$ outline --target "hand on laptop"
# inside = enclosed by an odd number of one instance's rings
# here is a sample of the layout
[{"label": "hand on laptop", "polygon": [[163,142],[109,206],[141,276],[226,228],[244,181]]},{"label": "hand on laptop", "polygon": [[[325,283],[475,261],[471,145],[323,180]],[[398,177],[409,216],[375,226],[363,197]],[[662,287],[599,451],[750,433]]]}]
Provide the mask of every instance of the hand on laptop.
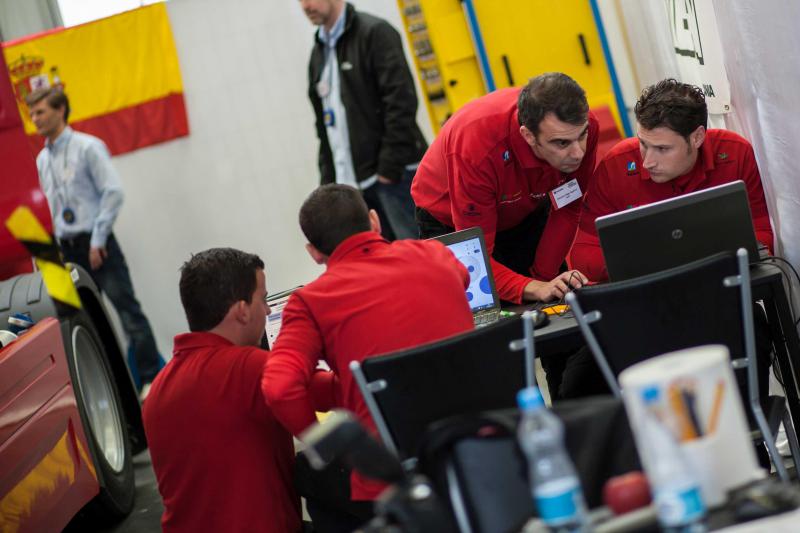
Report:
[{"label": "hand on laptop", "polygon": [[523,299],[530,301],[541,301],[546,302],[563,298],[565,294],[574,288],[578,288],[588,283],[588,279],[583,274],[576,270],[570,270],[560,274],[550,282],[534,280],[528,283],[523,292]]}]

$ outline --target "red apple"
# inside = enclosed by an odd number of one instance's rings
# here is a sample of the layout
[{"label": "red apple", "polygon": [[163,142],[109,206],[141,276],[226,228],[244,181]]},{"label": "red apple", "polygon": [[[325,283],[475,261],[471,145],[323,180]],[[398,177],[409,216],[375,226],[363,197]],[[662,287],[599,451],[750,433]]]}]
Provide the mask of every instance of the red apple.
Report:
[{"label": "red apple", "polygon": [[644,474],[639,471],[629,472],[629,473],[611,478],[605,483],[603,490],[603,498],[605,503],[615,514],[619,515],[648,505],[651,501],[651,496],[649,484]]}]

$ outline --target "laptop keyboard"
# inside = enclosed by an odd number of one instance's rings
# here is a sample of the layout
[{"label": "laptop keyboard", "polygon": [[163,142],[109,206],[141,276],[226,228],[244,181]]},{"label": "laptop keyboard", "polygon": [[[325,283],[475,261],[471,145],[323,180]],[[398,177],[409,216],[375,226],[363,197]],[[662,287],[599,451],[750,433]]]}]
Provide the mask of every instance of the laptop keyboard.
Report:
[{"label": "laptop keyboard", "polygon": [[497,310],[493,310],[485,313],[481,313],[474,315],[474,323],[476,326],[488,324],[495,322],[499,319],[501,313]]}]

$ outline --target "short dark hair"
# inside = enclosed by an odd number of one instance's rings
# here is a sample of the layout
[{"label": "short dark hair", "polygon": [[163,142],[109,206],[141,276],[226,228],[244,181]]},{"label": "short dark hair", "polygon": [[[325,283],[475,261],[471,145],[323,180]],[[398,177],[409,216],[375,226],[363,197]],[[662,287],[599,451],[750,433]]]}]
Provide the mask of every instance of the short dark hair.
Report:
[{"label": "short dark hair", "polygon": [[181,301],[185,312],[190,331],[194,332],[211,330],[223,320],[232,305],[241,300],[250,302],[257,285],[257,270],[264,270],[264,262],[256,255],[230,248],[213,248],[193,255],[181,268],[181,275],[179,285]]},{"label": "short dark hair", "polygon": [[636,119],[639,124],[646,129],[650,130],[660,127],[666,127],[686,138],[700,126],[707,127],[708,112],[704,93],[699,87],[681,82],[671,78],[661,81],[644,89],[634,108]]},{"label": "short dark hair", "polygon": [[41,101],[45,99],[50,107],[57,110],[64,107],[64,121],[67,122],[70,112],[70,107],[67,95],[59,88],[54,87],[52,88],[44,88],[36,89],[25,97],[25,101],[29,108]]},{"label": "short dark hair", "polygon": [[354,234],[371,230],[369,210],[360,192],[353,187],[339,184],[329,184],[321,186],[311,193],[302,206],[299,213],[299,222],[302,230],[310,244],[326,255],[330,255],[340,243]]},{"label": "short dark hair", "polygon": [[559,72],[552,72],[542,74],[531,79],[521,91],[518,100],[518,117],[520,125],[524,126],[534,134],[538,134],[540,124],[548,113],[553,113],[560,121],[575,125],[582,125],[588,118],[589,107],[585,91],[571,77]]}]

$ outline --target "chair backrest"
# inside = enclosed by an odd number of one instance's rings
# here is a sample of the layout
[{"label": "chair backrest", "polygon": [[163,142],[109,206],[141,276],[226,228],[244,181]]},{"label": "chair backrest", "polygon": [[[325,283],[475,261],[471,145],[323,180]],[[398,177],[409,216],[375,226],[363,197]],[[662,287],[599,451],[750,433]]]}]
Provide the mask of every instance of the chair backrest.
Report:
[{"label": "chair backrest", "polygon": [[665,353],[690,347],[708,344],[723,344],[729,348],[732,360],[746,357],[742,298],[739,284],[732,283],[741,275],[737,255],[726,252],[667,270],[625,281],[582,288],[569,295],[577,319],[593,353],[602,352],[614,381],[612,388],[616,387],[616,377],[626,368],[640,361]]},{"label": "chair backrest", "polygon": [[366,359],[360,365],[351,363],[351,368],[385,444],[403,460],[416,457],[421,438],[431,423],[451,416],[495,409],[514,407],[516,392],[526,386],[526,355],[520,340],[523,336],[523,321],[517,316],[479,329],[434,343],[395,353]]},{"label": "chair backrest", "polygon": [[625,281],[576,290],[567,297],[589,346],[610,387],[619,397],[620,389],[616,379],[620,372],[635,363],[660,354],[707,344],[723,344],[729,349],[733,363],[744,362],[747,392],[742,390],[780,478],[788,482],[788,474],[776,447],[774,438],[760,403],[751,292],[747,249],[741,248],[734,253],[724,252],[668,270]]}]

